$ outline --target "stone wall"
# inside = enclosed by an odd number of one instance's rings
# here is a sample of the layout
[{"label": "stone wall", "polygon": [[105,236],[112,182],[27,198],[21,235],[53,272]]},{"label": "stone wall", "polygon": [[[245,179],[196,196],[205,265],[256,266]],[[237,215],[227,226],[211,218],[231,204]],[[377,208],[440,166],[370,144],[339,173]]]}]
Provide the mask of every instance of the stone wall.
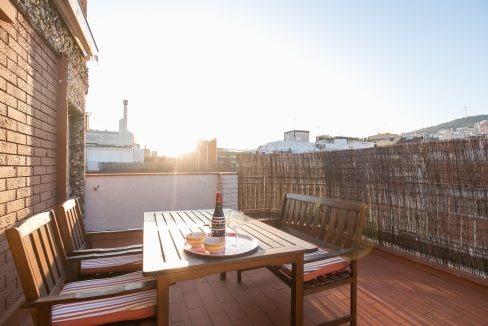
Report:
[{"label": "stone wall", "polygon": [[58,80],[59,64],[59,56],[66,56],[67,60],[66,109],[70,108],[70,114],[80,117],[74,119],[70,128],[73,132],[71,145],[73,151],[68,169],[70,177],[69,184],[70,194],[83,196],[84,158],[83,148],[80,144],[84,142],[84,113],[85,97],[88,87],[88,77],[86,65],[81,53],[58,13],[52,1],[44,0],[11,0],[18,10],[15,20],[11,23],[0,20],[0,325],[19,306],[22,290],[5,235],[5,230],[29,216],[53,207],[57,200],[56,196],[57,148],[57,126],[66,122],[58,120],[59,109],[58,94],[60,84]]}]

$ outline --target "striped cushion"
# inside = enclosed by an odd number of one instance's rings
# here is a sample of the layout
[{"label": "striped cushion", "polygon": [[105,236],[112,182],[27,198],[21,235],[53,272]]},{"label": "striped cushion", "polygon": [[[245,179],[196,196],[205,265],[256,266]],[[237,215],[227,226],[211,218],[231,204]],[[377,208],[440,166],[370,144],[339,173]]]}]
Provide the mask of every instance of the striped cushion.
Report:
[{"label": "striped cushion", "polygon": [[108,298],[75,303],[55,305],[52,308],[52,326],[88,326],[119,322],[125,320],[134,320],[152,317],[156,315],[156,307],[157,295],[156,290],[151,290],[140,292],[126,295]]},{"label": "striped cushion", "polygon": [[139,270],[142,270],[142,254],[137,254],[133,255],[128,255],[118,256],[106,258],[101,258],[85,260],[81,261],[80,272],[81,275],[87,275],[100,274],[112,272],[131,272]]},{"label": "striped cushion", "polygon": [[134,272],[114,277],[95,279],[86,280],[67,283],[64,286],[61,292],[63,294],[82,291],[88,291],[94,289],[99,289],[104,287],[113,286],[119,285],[131,282],[135,282],[150,279],[154,279],[150,277],[144,277],[141,271],[137,272]]},{"label": "striped cushion", "polygon": [[[328,259],[304,264],[304,282],[309,281],[321,275],[346,270],[349,266],[348,261],[340,257],[335,257]],[[317,251],[309,253],[305,253],[304,258],[307,259],[311,259],[318,255],[327,253],[329,252],[320,248]],[[280,266],[280,269],[289,275],[291,275],[291,271],[292,267],[291,264],[287,264]]]},{"label": "striped cushion", "polygon": [[[149,290],[147,291],[114,297],[67,304],[54,305],[52,311],[52,325],[83,325],[81,326],[96,325],[115,322],[125,320],[135,320],[155,316],[156,312],[156,290]],[[130,282],[141,281],[148,278],[143,277],[142,272],[135,272],[115,277],[80,281],[65,284],[60,294],[65,294],[85,291],[100,290],[105,287],[114,286]]]}]

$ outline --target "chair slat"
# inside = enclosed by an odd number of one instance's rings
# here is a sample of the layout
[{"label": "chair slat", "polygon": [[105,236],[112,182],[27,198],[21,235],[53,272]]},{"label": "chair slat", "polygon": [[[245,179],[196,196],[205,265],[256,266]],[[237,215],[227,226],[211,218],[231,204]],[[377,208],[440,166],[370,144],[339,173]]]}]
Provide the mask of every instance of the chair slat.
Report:
[{"label": "chair slat", "polygon": [[42,281],[42,285],[45,289],[46,293],[50,293],[54,286],[54,282],[51,276],[50,272],[50,268],[48,260],[45,249],[41,240],[42,236],[39,228],[37,231],[32,233],[30,237],[32,247],[36,257],[37,266],[39,270]]},{"label": "chair slat", "polygon": [[343,248],[343,242],[347,217],[346,211],[342,210],[338,212],[338,222],[334,233],[334,237],[332,241],[333,244],[337,247]]},{"label": "chair slat", "polygon": [[327,229],[325,237],[325,242],[332,243],[332,241],[334,237],[334,232],[336,227],[338,211],[336,207],[332,207],[330,210],[330,216],[327,225]]}]

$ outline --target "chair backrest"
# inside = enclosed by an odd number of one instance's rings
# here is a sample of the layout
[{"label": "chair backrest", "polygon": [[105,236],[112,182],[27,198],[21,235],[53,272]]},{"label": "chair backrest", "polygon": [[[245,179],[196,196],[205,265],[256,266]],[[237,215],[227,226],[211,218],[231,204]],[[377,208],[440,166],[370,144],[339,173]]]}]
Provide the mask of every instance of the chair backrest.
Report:
[{"label": "chair backrest", "polygon": [[85,249],[88,248],[88,243],[82,214],[78,199],[74,198],[66,201],[62,204],[56,206],[56,216],[65,250],[67,255],[70,255],[75,250]]},{"label": "chair backrest", "polygon": [[37,214],[29,218],[19,226],[6,230],[6,234],[24,292],[26,299],[30,301],[56,293],[64,283],[66,276],[66,261],[62,244],[61,244],[53,210]]},{"label": "chair backrest", "polygon": [[327,243],[339,248],[349,248],[353,246],[358,246],[361,239],[367,208],[365,204],[354,202],[290,193],[285,193],[281,211],[281,224],[288,231],[297,231],[301,234],[306,235],[306,239]]}]

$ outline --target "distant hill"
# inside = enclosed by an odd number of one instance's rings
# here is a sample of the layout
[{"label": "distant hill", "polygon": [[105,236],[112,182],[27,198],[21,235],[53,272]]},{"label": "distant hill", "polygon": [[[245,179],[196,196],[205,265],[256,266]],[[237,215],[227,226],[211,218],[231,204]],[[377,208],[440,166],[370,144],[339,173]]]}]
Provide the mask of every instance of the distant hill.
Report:
[{"label": "distant hill", "polygon": [[408,135],[419,134],[419,133],[434,134],[443,129],[454,129],[464,127],[473,127],[474,124],[484,120],[488,120],[488,115],[478,115],[474,116],[470,116],[454,120],[434,126],[432,126],[409,132],[404,134]]}]

